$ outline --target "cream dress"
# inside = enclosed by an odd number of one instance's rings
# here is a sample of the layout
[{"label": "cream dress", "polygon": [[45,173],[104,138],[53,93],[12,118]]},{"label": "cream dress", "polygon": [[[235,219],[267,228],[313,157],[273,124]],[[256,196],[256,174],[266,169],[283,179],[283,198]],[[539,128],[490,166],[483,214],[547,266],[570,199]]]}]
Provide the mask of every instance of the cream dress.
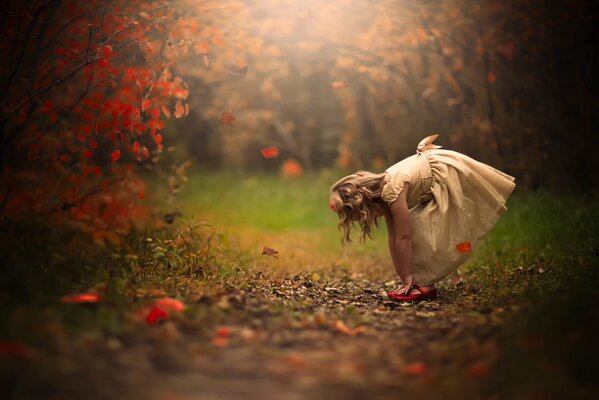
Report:
[{"label": "cream dress", "polygon": [[479,240],[490,230],[506,210],[506,201],[515,187],[514,178],[492,167],[457,152],[442,149],[432,143],[439,135],[432,135],[422,140],[417,148],[417,153],[401,161],[387,169],[388,180],[382,191],[382,198],[388,205],[396,200],[407,181],[410,185],[407,197],[412,233],[414,282],[420,285],[428,285],[440,281],[464,263],[479,244]]}]

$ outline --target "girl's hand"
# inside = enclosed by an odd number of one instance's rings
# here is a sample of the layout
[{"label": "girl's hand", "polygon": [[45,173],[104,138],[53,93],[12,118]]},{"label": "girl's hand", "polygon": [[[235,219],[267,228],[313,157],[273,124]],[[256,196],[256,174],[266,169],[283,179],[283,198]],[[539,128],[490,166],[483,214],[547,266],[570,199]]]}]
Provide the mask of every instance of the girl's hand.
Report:
[{"label": "girl's hand", "polygon": [[404,295],[409,294],[414,284],[414,280],[412,276],[408,276],[404,281],[403,284],[400,288],[396,289],[391,292],[392,293],[399,295]]}]

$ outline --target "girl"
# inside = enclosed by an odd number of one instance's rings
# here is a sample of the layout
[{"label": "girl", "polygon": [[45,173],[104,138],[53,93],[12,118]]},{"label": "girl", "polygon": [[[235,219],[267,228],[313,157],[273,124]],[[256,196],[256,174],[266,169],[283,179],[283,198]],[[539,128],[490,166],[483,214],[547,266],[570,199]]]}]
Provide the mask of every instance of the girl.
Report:
[{"label": "girl", "polygon": [[339,227],[343,232],[343,242],[350,242],[350,228],[357,221],[361,230],[360,239],[372,238],[373,226],[378,226],[378,218],[384,215],[388,232],[388,243],[394,267],[403,282],[403,286],[387,294],[390,298],[400,301],[416,301],[436,299],[437,293],[434,284],[441,280],[464,263],[483,237],[506,210],[506,201],[515,187],[514,178],[496,169],[457,152],[442,149],[433,143],[439,135],[432,135],[422,140],[417,148],[417,153],[401,161],[379,174],[363,171],[359,171],[340,180],[331,187],[330,206],[340,217]]}]

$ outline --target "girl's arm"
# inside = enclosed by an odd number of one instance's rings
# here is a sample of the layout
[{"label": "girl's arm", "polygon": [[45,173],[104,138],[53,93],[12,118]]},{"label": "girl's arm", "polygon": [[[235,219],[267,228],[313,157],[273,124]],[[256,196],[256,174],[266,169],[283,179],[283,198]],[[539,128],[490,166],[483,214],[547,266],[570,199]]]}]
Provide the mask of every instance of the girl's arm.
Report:
[{"label": "girl's arm", "polygon": [[403,286],[394,292],[401,295],[409,293],[414,283],[412,272],[412,235],[406,197],[410,185],[406,183],[403,190],[395,201],[389,205],[389,210],[385,214],[388,233],[388,242],[391,255],[395,269],[402,280]]}]

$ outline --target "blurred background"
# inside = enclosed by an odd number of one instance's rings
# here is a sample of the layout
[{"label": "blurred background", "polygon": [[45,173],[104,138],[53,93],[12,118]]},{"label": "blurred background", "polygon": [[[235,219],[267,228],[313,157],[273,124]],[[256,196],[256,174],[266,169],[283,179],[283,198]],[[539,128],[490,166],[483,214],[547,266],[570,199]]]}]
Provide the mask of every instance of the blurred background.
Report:
[{"label": "blurred background", "polygon": [[[205,30],[216,29],[220,34],[189,50],[193,55],[176,67],[190,84],[190,115],[173,126],[172,132],[183,142],[197,164],[210,169],[269,170],[280,168],[289,159],[305,170],[338,167],[344,170],[361,169],[380,170],[413,153],[420,139],[432,133],[440,134],[439,143],[478,159],[516,176],[520,188],[576,189],[583,192],[596,184],[597,156],[596,134],[597,88],[596,25],[593,2],[583,1],[307,1],[265,1],[219,2],[205,14],[210,17]],[[262,158],[260,149],[276,145],[281,155],[275,161]],[[225,111],[234,114],[234,123],[222,123],[220,116]]]}]

